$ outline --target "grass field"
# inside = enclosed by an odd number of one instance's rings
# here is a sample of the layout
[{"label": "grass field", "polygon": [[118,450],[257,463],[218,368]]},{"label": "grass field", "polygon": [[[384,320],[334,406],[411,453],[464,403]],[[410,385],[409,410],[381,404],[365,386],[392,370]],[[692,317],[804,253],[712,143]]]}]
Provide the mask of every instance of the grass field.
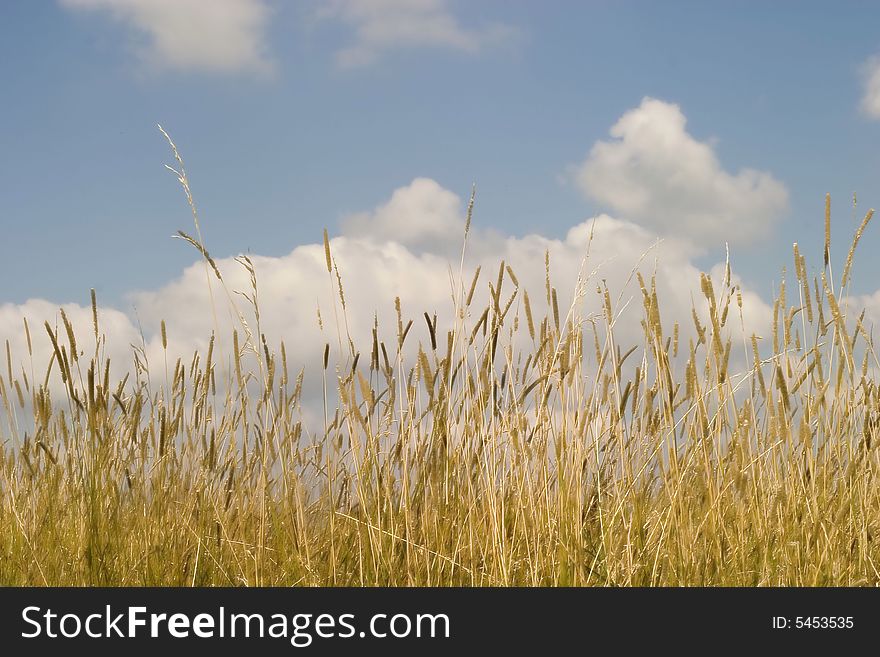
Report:
[{"label": "grass field", "polygon": [[[325,422],[317,431],[303,423],[301,363],[288,363],[284,346],[262,341],[257,327],[243,323],[230,338],[235,356],[225,365],[209,350],[169,365],[168,383],[150,386],[137,370],[124,381],[111,381],[96,310],[93,335],[76,335],[65,316],[57,326],[22,326],[29,334],[48,332],[56,356],[46,373],[16,374],[8,348],[0,388],[6,419],[0,472],[0,583],[7,585],[466,585],[872,585],[880,582],[880,482],[878,476],[880,405],[869,327],[845,303],[855,246],[872,213],[860,226],[836,288],[826,249],[821,275],[808,280],[806,259],[795,246],[792,280],[777,291],[769,336],[738,336],[743,301],[728,272],[721,280],[701,279],[708,314],[694,312],[693,325],[663,332],[663,305],[648,274],[636,273],[643,307],[643,343],[617,344],[615,296],[602,287],[603,313],[588,319],[559,306],[549,271],[546,289],[525,290],[504,262],[490,277],[490,301],[484,309],[472,305],[477,276],[463,271],[455,297],[457,322],[445,329],[431,316],[381,318],[398,326],[396,344],[350,342],[340,316],[338,329],[351,354],[344,366],[333,367],[324,353]],[[552,309],[546,316],[533,315],[531,293]],[[573,282],[580,295],[596,292],[597,280]],[[335,277],[334,257],[325,235],[328,276]],[[415,359],[404,358],[404,345],[420,342]],[[189,239],[212,265],[198,233]],[[60,380],[65,394],[49,394]]]}]

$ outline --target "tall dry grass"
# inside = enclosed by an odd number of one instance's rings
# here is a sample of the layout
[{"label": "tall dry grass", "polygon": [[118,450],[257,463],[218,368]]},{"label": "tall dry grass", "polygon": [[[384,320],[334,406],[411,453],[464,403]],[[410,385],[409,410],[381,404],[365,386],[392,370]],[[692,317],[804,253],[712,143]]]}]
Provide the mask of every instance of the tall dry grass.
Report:
[{"label": "tall dry grass", "polygon": [[[778,291],[770,336],[735,339],[730,327],[741,321],[742,297],[728,270],[721,280],[700,280],[709,315],[693,314],[694,327],[663,332],[662,304],[652,280],[634,272],[641,290],[644,341],[637,345],[617,344],[614,327],[620,313],[611,291],[600,286],[603,314],[586,318],[559,305],[549,269],[544,293],[549,313],[539,317],[513,269],[503,263],[488,281],[489,304],[473,308],[474,290],[484,274],[458,271],[455,324],[444,331],[433,316],[382,318],[397,324],[396,343],[356,344],[347,333],[343,284],[325,233],[326,268],[339,294],[335,327],[350,356],[344,369],[333,369],[324,350],[324,425],[312,433],[301,421],[302,372],[287,360],[285,345],[269,345],[260,332],[256,274],[247,257],[240,261],[251,273],[256,326],[242,319],[231,340],[234,355],[228,369],[215,362],[213,337],[207,352],[167,364],[167,382],[151,386],[140,357],[130,378],[111,381],[94,294],[94,334],[78,337],[63,314],[60,326],[22,327],[26,332],[47,331],[55,352],[48,373],[15,375],[7,348],[7,371],[0,375],[0,396],[8,417],[25,409],[33,415],[30,431],[7,422],[0,466],[0,584],[13,585],[858,585],[880,583],[878,440],[880,392],[873,374],[876,358],[862,316],[853,321],[844,302],[856,245],[872,215],[868,213],[857,232],[837,289],[830,268],[830,215],[827,211],[824,268],[812,281],[796,244],[793,253],[795,279]],[[222,278],[198,235],[181,235],[202,252],[208,277]],[[596,280],[578,279],[576,297],[594,293]],[[199,224],[181,160],[176,172]],[[49,381],[61,377],[65,397],[52,399]],[[419,342],[414,362],[404,357],[404,345]],[[738,353],[750,365],[733,372]]]}]

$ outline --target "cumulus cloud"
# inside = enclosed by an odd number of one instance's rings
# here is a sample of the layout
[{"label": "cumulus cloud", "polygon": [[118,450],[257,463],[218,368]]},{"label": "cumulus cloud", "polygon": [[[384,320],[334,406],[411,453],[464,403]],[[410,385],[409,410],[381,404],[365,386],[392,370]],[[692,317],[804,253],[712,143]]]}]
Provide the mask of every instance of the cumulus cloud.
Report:
[{"label": "cumulus cloud", "polygon": [[[70,356],[71,351],[62,317],[62,310],[70,323],[76,337],[77,357],[81,357],[86,362],[95,355],[96,345],[92,310],[91,306],[72,303],[58,304],[42,299],[31,299],[22,304],[0,304],[0,342],[7,346],[11,360],[8,364],[15,378],[29,381],[33,385],[42,383],[52,358],[53,348],[45,327],[46,322]],[[101,355],[111,359],[111,377],[120,379],[130,372],[133,364],[133,354],[132,345],[142,344],[142,336],[130,316],[116,309],[102,306],[98,311],[99,331],[108,338],[100,344]],[[64,389],[56,362],[49,380],[51,390],[56,397],[62,396]]]},{"label": "cumulus cloud", "polygon": [[686,118],[678,105],[646,97],[639,106],[625,113],[610,129],[611,140],[596,142],[586,160],[572,169],[572,179],[585,195],[609,207],[617,214],[663,234],[685,236],[698,245],[715,246],[725,243],[750,243],[766,235],[770,229],[787,212],[788,196],[786,187],[769,173],[745,168],[734,174],[723,169],[711,144],[697,140],[686,131]]},{"label": "cumulus cloud", "polygon": [[[252,256],[260,308],[259,325],[248,303],[233,291],[251,292],[250,273],[232,257],[215,260],[233,300],[255,334],[264,333],[271,346],[284,340],[291,370],[305,369],[305,417],[319,418],[322,356],[325,344],[331,344],[331,369],[349,358],[347,333],[362,352],[370,349],[374,317],[379,319],[379,337],[393,352],[397,328],[395,297],[399,297],[404,320],[415,319],[410,348],[429,341],[420,315],[436,313],[439,336],[454,326],[453,288],[458,272],[464,217],[463,199],[432,180],[420,178],[394,192],[389,200],[372,211],[352,216],[343,223],[342,233],[330,239],[330,248],[343,282],[345,309],[335,300],[335,274],[328,274],[323,243],[300,245],[283,257]],[[473,303],[472,325],[488,300],[488,283],[494,280],[501,260],[512,267],[522,288],[529,292],[536,316],[548,312],[544,292],[545,256],[548,252],[562,316],[575,304],[580,318],[601,315],[602,300],[595,287],[606,282],[621,313],[614,339],[623,349],[643,342],[641,294],[632,272],[639,268],[649,278],[655,272],[664,328],[671,335],[673,322],[679,321],[686,336],[694,298],[701,312],[700,271],[692,262],[693,248],[687,241],[670,238],[660,241],[648,229],[602,214],[572,227],[562,240],[539,235],[505,236],[472,227],[461,280],[468,287],[475,268],[483,268]],[[130,344],[140,344],[142,329],[154,384],[163,380],[164,353],[159,322],[166,320],[169,361],[182,357],[186,363],[197,349],[203,352],[213,331],[217,330],[216,363],[228,363],[231,329],[242,330],[238,317],[214,278],[207,279],[203,262],[197,262],[161,289],[132,293],[130,299],[137,315],[103,308],[100,320],[117,375],[132,362]],[[11,339],[17,366],[30,370],[21,318],[28,317],[34,339],[34,370],[42,373],[53,352],[41,322],[57,322],[57,306],[45,301],[33,300],[21,305],[0,305],[0,340]],[[745,333],[763,332],[771,312],[757,294],[745,290]],[[91,308],[69,304],[64,307],[84,345],[92,331]],[[590,277],[585,296],[579,298],[574,287],[579,275]],[[519,347],[529,347],[527,331],[521,330]],[[512,309],[525,322],[523,307]],[[450,258],[454,240],[459,253]],[[325,327],[317,325],[319,310]],[[207,280],[215,286],[212,299]]]},{"label": "cumulus cloud", "polygon": [[266,74],[272,70],[272,63],[267,54],[266,33],[269,10],[264,0],[112,0],[59,0],[62,6],[71,10],[104,12],[129,29],[134,37],[133,46],[145,64],[155,69],[220,73],[251,73]]},{"label": "cumulus cloud", "polygon": [[461,199],[454,193],[441,187],[436,181],[426,178],[416,178],[410,185],[397,189],[388,201],[371,212],[356,213],[343,221],[343,232],[347,237],[368,239],[381,242],[396,242],[416,251],[435,250],[443,251],[447,248],[460,247],[464,226],[461,210]]},{"label": "cumulus cloud", "polygon": [[447,49],[472,54],[506,41],[516,34],[515,28],[503,24],[495,23],[479,28],[467,28],[461,25],[450,9],[447,0],[333,0],[321,6],[317,14],[319,18],[330,18],[340,20],[350,26],[354,33],[354,42],[337,53],[337,63],[343,67],[356,67],[370,64],[383,54],[393,50],[428,47]]},{"label": "cumulus cloud", "polygon": [[880,56],[873,56],[866,61],[862,67],[862,71],[863,93],[860,104],[861,111],[867,116],[872,119],[880,119]]}]

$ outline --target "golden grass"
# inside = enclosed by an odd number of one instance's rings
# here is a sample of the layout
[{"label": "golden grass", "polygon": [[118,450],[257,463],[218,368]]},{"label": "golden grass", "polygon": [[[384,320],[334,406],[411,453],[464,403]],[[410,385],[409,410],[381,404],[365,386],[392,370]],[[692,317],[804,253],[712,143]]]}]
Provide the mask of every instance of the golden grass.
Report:
[{"label": "golden grass", "polygon": [[[255,328],[238,312],[242,333],[234,331],[231,371],[223,381],[211,346],[188,362],[166,363],[166,383],[153,388],[135,371],[135,380],[110,381],[93,295],[95,355],[81,356],[71,324],[62,312],[63,330],[45,324],[55,355],[41,382],[14,375],[9,344],[0,394],[7,416],[28,408],[34,429],[20,435],[10,423],[0,466],[0,583],[7,585],[849,585],[880,584],[878,445],[880,390],[872,374],[876,359],[862,316],[854,323],[846,316],[845,289],[834,290],[830,267],[830,200],[826,200],[824,265],[820,278],[809,281],[804,257],[795,244],[796,302],[790,306],[783,284],[773,307],[772,353],[761,356],[757,336],[746,336],[741,345],[747,371],[733,372],[731,326],[741,319],[743,300],[727,269],[722,281],[700,280],[709,314],[693,313],[693,337],[675,324],[671,336],[664,333],[657,286],[637,272],[642,298],[644,340],[639,346],[618,344],[614,327],[620,312],[607,287],[599,287],[602,315],[585,319],[559,305],[546,256],[548,316],[539,317],[510,265],[501,262],[486,308],[471,308],[480,273],[458,272],[455,324],[444,334],[428,312],[417,326],[398,309],[396,344],[379,342],[376,323],[370,344],[356,345],[348,334],[339,271],[324,233],[326,267],[340,299],[335,322],[349,362],[333,378],[328,344],[323,351],[325,422],[318,434],[309,434],[301,419],[303,372],[290,373],[284,344],[273,350],[260,331],[256,275],[248,258],[239,260],[252,274]],[[223,282],[197,231],[197,238],[182,234]],[[856,233],[841,281],[848,283],[854,250],[871,216],[870,211]],[[421,330],[416,360],[403,358],[404,345]],[[50,397],[50,377],[62,377],[65,399]],[[178,176],[198,221],[181,161]],[[577,296],[588,294],[589,276],[576,284]]]}]

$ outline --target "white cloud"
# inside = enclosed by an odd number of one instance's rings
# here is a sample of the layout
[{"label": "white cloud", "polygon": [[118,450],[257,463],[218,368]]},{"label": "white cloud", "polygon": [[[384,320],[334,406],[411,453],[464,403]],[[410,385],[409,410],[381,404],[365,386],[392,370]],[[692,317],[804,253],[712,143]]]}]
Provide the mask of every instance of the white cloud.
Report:
[{"label": "white cloud", "polygon": [[337,63],[343,67],[356,67],[370,64],[383,54],[391,50],[428,47],[448,49],[472,54],[507,41],[518,32],[511,26],[495,23],[479,28],[467,28],[461,25],[450,9],[447,0],[333,0],[322,5],[317,14],[321,18],[331,18],[341,20],[354,30],[354,42],[337,53]]},{"label": "white cloud", "polygon": [[625,113],[610,130],[612,140],[596,142],[586,160],[572,170],[574,181],[584,194],[610,207],[617,213],[663,234],[685,237],[702,246],[716,246],[725,243],[748,243],[763,237],[788,209],[788,194],[784,185],[768,173],[745,168],[733,175],[723,168],[710,143],[697,141],[686,131],[686,119],[678,105],[645,97],[640,106]]},{"label": "white cloud", "polygon": [[343,234],[355,238],[368,238],[374,241],[398,243],[416,251],[434,250],[444,252],[443,247],[460,248],[464,227],[462,216],[461,199],[454,193],[443,188],[433,180],[425,178],[417,178],[409,185],[395,191],[390,200],[370,213],[365,212],[352,215],[343,222]]},{"label": "white cloud", "polygon": [[[0,304],[0,340],[4,344],[8,343],[10,353],[13,357],[13,376],[21,380],[23,375],[32,383],[42,384],[53,353],[53,348],[44,324],[48,322],[60,345],[64,347],[68,355],[72,353],[60,310],[64,311],[73,329],[76,340],[77,354],[86,363],[95,354],[96,342],[94,338],[92,307],[73,303],[57,304],[41,299],[31,299],[22,304]],[[121,378],[132,369],[133,353],[131,345],[141,343],[140,333],[128,315],[113,308],[101,307],[98,312],[100,333],[107,336],[107,342],[101,346],[102,354],[111,360],[111,379]],[[62,396],[64,390],[56,361],[50,379],[50,389],[57,400]],[[32,354],[30,356],[25,319],[30,333]]]},{"label": "white cloud", "polygon": [[[858,312],[865,311],[865,317],[863,321],[863,325],[870,334],[874,334],[880,327],[880,288],[872,293],[863,295],[853,295],[845,297],[840,305],[844,311],[844,315],[852,316],[855,309]],[[878,364],[873,361],[872,366]]]},{"label": "white cloud", "polygon": [[266,33],[269,10],[264,0],[130,0],[60,0],[61,5],[71,10],[104,11],[134,32],[135,38],[134,48],[145,64],[156,69],[221,73],[249,72],[263,74],[270,72],[273,65],[267,54]]},{"label": "white cloud", "polygon": [[[300,245],[284,257],[254,256],[261,311],[259,330],[274,347],[283,339],[293,375],[305,365],[306,417],[317,418],[320,405],[321,358],[325,342],[332,345],[332,363],[345,364],[346,326],[359,350],[369,353],[374,315],[379,317],[379,338],[387,344],[392,358],[397,327],[394,300],[399,295],[405,320],[415,320],[408,346],[429,342],[421,314],[437,314],[440,337],[454,325],[451,277],[458,274],[458,255],[450,256],[463,237],[463,199],[429,179],[418,179],[394,192],[389,201],[372,212],[355,215],[345,222],[342,234],[332,238],[329,245],[342,277],[346,304],[345,319],[334,301],[333,280],[327,271],[323,244]],[[534,234],[521,237],[499,235],[472,227],[463,275],[466,288],[477,265],[483,267],[473,304],[472,326],[488,299],[488,283],[495,280],[501,259],[512,267],[522,288],[529,291],[536,317],[547,312],[544,290],[544,253],[549,250],[553,282],[558,289],[562,319],[573,300],[575,284],[589,248],[583,274],[593,274],[579,309],[581,318],[601,313],[601,301],[595,286],[605,280],[623,313],[614,336],[622,349],[642,343],[642,297],[632,273],[638,267],[649,278],[655,267],[664,328],[671,335],[673,321],[681,321],[683,337],[689,333],[692,299],[701,299],[698,268],[690,261],[695,252],[687,242],[670,237],[659,243],[652,233],[632,223],[602,215],[572,227],[562,240]],[[130,295],[146,337],[146,351],[156,384],[164,381],[164,361],[159,322],[166,319],[170,363],[179,356],[188,362],[194,350],[203,350],[216,327],[221,341],[215,349],[215,361],[223,363],[222,354],[229,354],[231,328],[242,330],[212,274],[217,325],[203,262],[187,267],[177,279],[159,289]],[[34,299],[21,305],[0,305],[0,340],[11,339],[13,354],[27,362],[21,317],[28,316],[34,340],[36,373],[43,372],[52,352],[42,321],[56,322],[56,305]],[[141,342],[135,322],[119,311],[104,308],[101,319],[117,375],[132,362],[129,344]],[[757,294],[746,291],[746,333],[763,332],[771,312]],[[216,260],[230,290],[250,291],[249,274],[230,257]],[[73,305],[64,306],[82,344],[90,344],[91,308]],[[232,295],[254,332],[256,319],[239,296]],[[325,329],[318,328],[316,307],[321,309]],[[524,309],[519,305],[513,309],[525,326]],[[509,280],[502,291],[505,299],[513,289]],[[527,331],[521,328],[519,340],[527,340]]]},{"label": "white cloud", "polygon": [[864,114],[872,119],[880,119],[880,56],[872,56],[862,66],[863,93],[860,104],[860,109]]}]

